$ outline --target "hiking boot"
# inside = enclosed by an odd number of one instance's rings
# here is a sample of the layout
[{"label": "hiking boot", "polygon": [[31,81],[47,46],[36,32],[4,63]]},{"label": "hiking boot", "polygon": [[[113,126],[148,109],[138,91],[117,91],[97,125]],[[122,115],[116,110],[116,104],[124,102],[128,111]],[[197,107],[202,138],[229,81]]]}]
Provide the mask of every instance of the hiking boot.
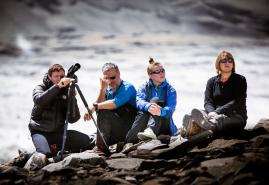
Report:
[{"label": "hiking boot", "polygon": [[189,114],[185,114],[183,118],[183,125],[182,123],[183,128],[186,128],[184,129],[188,128],[189,123],[190,125],[191,119],[191,115]]},{"label": "hiking boot", "polygon": [[207,115],[204,111],[197,109],[193,109],[191,113],[192,120],[199,126],[203,129],[205,130],[209,130],[212,129],[213,125],[214,124],[210,123]]},{"label": "hiking boot", "polygon": [[157,138],[155,134],[151,128],[149,127],[145,129],[144,132],[139,132],[137,135],[138,138],[143,141],[150,140],[156,140]]},{"label": "hiking boot", "polygon": [[198,125],[195,121],[191,120],[190,124],[189,124],[187,129],[186,132],[186,136],[188,139],[191,135],[192,136],[196,135],[204,131],[204,129]]},{"label": "hiking boot", "polygon": [[185,114],[183,118],[183,122],[182,126],[184,127],[180,128],[180,135],[184,138],[189,138],[189,137],[197,134],[205,130],[202,128],[193,120],[191,115],[189,114]]}]

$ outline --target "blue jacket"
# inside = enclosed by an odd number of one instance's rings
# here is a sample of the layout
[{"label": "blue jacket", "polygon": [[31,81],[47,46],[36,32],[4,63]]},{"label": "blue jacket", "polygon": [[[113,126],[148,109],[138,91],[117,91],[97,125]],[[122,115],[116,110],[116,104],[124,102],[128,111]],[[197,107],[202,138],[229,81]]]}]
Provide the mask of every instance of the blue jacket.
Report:
[{"label": "blue jacket", "polygon": [[126,104],[127,103],[131,104],[135,109],[136,107],[136,90],[134,86],[128,82],[122,80],[121,83],[114,93],[112,92],[111,88],[108,87],[106,91],[106,100],[110,100],[113,99],[116,106],[116,108],[118,108]]},{"label": "blue jacket", "polygon": [[[177,131],[177,127],[174,123],[172,116],[175,110],[176,105],[177,101],[177,96],[176,91],[166,80],[161,84],[157,87],[157,92],[153,84],[153,82],[150,78],[150,80],[144,83],[139,89],[137,93],[136,98],[137,109],[140,111],[148,111],[148,109],[150,105],[149,100],[150,102],[149,98],[158,97],[161,101],[165,99],[165,95],[163,89],[166,88],[166,98],[164,107],[161,110],[161,116],[166,118],[170,120],[170,134],[174,136]],[[152,93],[151,97],[149,97],[147,90],[147,84],[149,84]]]}]

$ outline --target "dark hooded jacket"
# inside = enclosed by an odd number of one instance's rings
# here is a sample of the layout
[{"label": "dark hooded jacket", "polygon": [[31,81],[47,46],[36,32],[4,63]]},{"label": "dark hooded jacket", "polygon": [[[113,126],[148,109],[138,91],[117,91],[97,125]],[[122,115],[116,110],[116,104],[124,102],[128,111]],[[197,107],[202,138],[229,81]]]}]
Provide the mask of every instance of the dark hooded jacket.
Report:
[{"label": "dark hooded jacket", "polygon": [[[33,96],[34,106],[32,110],[30,123],[29,124],[29,128],[31,132],[38,131],[46,132],[50,132],[61,131],[64,127],[67,109],[67,88],[60,88],[52,83],[49,79],[46,73],[43,80],[43,84],[37,85],[33,91]],[[68,118],[68,123],[73,123],[77,121],[80,117],[80,113],[78,107],[76,98],[72,98],[70,109],[70,114]]]}]

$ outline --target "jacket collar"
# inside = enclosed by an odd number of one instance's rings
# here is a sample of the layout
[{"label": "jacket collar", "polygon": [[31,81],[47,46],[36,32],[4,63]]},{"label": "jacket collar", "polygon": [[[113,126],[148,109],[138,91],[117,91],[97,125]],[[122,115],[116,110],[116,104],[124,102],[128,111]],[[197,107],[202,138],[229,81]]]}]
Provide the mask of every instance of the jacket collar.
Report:
[{"label": "jacket collar", "polygon": [[[218,75],[217,76],[217,82],[219,83],[223,83],[221,80],[221,74],[220,74]],[[231,80],[235,74],[236,73],[232,73],[230,77],[229,78],[225,83],[228,83],[230,80],[231,82]]]},{"label": "jacket collar", "polygon": [[[166,79],[158,86],[158,88],[162,88],[166,86],[168,83]],[[152,87],[155,87],[152,79],[149,79],[149,82]]]}]

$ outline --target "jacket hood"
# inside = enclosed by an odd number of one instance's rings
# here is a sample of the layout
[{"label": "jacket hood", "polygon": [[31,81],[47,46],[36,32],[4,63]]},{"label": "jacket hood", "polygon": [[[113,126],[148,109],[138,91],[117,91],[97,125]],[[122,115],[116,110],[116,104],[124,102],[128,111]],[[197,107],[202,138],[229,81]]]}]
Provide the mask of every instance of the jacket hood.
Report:
[{"label": "jacket hood", "polygon": [[49,87],[53,86],[53,85],[52,81],[48,78],[48,73],[46,73],[43,78],[43,83],[46,87],[50,88]]}]

